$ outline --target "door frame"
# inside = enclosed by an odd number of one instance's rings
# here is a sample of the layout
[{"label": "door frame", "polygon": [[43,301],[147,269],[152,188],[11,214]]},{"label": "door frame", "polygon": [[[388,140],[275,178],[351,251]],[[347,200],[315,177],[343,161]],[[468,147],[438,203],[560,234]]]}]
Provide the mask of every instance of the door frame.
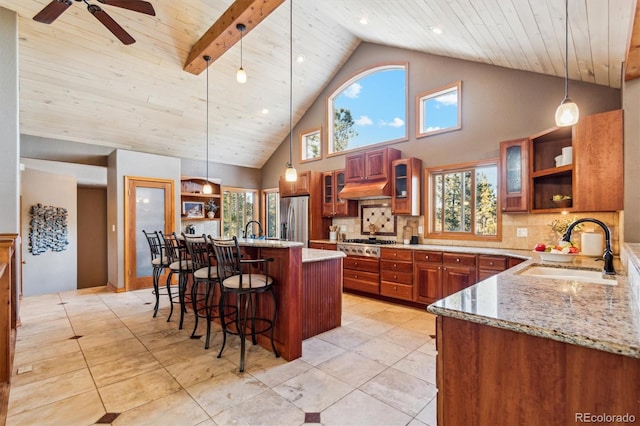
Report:
[{"label": "door frame", "polygon": [[156,188],[165,190],[165,206],[164,210],[165,216],[164,220],[165,224],[164,234],[171,233],[175,228],[175,182],[171,179],[152,178],[129,176],[124,176],[125,182],[124,187],[125,191],[124,202],[124,273],[125,292],[142,288],[152,287],[152,277],[145,277],[141,283],[137,282],[135,273],[137,261],[136,250],[136,237],[135,228],[136,220],[135,197],[135,189],[139,187],[148,188]]}]

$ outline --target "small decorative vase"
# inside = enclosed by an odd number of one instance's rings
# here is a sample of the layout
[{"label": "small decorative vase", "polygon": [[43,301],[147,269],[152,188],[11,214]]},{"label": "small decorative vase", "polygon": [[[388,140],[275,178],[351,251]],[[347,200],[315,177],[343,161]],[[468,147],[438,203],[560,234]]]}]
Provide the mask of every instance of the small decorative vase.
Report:
[{"label": "small decorative vase", "polygon": [[207,214],[207,216],[209,219],[213,219],[215,216],[215,212],[211,211],[210,210]]}]

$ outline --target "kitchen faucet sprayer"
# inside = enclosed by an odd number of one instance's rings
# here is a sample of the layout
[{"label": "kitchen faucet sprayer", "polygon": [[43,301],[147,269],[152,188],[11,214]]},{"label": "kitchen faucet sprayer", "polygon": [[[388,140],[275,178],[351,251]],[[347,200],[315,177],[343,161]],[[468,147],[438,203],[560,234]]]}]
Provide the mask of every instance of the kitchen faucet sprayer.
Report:
[{"label": "kitchen faucet sprayer", "polygon": [[604,230],[605,238],[605,248],[603,256],[604,264],[603,273],[606,275],[616,275],[613,264],[613,253],[611,247],[611,233],[607,225],[601,221],[593,218],[581,218],[570,224],[562,238],[563,241],[570,242],[571,238],[571,234],[575,226],[584,222],[590,222],[599,225]]},{"label": "kitchen faucet sprayer", "polygon": [[262,226],[260,222],[256,220],[250,220],[245,226],[245,228],[243,236],[245,238],[256,238],[256,235],[254,234],[249,235],[248,232],[250,226],[254,223],[258,225],[258,238],[262,236],[263,234],[263,230]]}]

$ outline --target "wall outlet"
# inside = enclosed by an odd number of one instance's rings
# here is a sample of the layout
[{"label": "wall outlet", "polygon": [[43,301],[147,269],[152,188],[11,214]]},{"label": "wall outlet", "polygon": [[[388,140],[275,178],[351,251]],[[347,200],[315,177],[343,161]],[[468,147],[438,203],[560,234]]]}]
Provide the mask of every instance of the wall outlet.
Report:
[{"label": "wall outlet", "polygon": [[526,228],[517,228],[517,231],[516,236],[519,237],[527,237],[528,235],[528,229]]},{"label": "wall outlet", "polygon": [[346,232],[347,230],[347,226],[345,225],[341,225],[340,227],[340,231],[342,232]]},{"label": "wall outlet", "polygon": [[422,226],[418,226],[418,234],[423,234],[423,228]]}]

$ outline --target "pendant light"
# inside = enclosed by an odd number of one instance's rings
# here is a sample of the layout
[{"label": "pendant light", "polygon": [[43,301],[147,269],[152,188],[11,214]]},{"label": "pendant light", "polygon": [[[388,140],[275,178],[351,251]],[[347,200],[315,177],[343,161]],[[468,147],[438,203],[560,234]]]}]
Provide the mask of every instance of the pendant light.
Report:
[{"label": "pendant light", "polygon": [[209,166],[209,64],[211,57],[207,55],[203,56],[203,58],[207,63],[206,74],[206,139],[206,178],[206,182],[202,190],[203,194],[207,195],[212,194],[212,187],[209,181],[209,176],[208,172]]},{"label": "pendant light", "polygon": [[577,105],[568,97],[568,82],[569,78],[568,73],[568,0],[565,0],[565,96],[563,100],[556,110],[555,116],[556,126],[570,126],[578,122],[579,116],[579,110]]},{"label": "pendant light", "polygon": [[240,67],[237,72],[236,77],[237,82],[240,83],[246,83],[247,79],[247,75],[243,67],[243,60],[242,62],[243,54],[243,47],[242,42],[243,38],[243,34],[246,28],[245,24],[240,23],[236,25],[236,27],[240,32],[241,36],[240,42],[241,50],[241,62]]},{"label": "pendant light", "polygon": [[293,182],[297,180],[297,172],[292,163],[292,152],[293,142],[292,138],[293,124],[292,122],[293,118],[293,108],[292,97],[293,83],[292,79],[293,73],[293,44],[292,29],[293,27],[292,22],[293,0],[291,0],[290,9],[290,77],[289,110],[289,161],[286,166],[285,179],[288,182]]}]

